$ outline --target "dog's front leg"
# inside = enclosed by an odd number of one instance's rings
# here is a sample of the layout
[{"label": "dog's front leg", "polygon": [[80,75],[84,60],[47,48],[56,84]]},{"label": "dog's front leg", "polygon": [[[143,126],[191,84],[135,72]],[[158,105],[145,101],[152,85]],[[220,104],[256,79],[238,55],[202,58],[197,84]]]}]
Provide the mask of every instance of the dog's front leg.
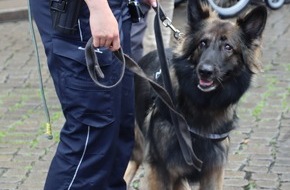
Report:
[{"label": "dog's front leg", "polygon": [[174,185],[173,190],[191,190],[191,186],[190,188],[188,181],[185,179],[180,179],[176,181]]},{"label": "dog's front leg", "polygon": [[137,122],[135,122],[135,126],[134,130],[135,134],[135,142],[133,150],[130,161],[128,164],[124,177],[124,181],[125,180],[127,184],[130,184],[143,160],[144,150],[144,138],[142,133],[138,125],[137,126]]},{"label": "dog's front leg", "polygon": [[200,186],[199,190],[222,190],[223,188],[224,172],[224,168],[222,167],[217,167],[219,168],[214,168],[203,176],[203,177],[200,181]]},{"label": "dog's front leg", "polygon": [[173,188],[173,184],[167,172],[163,170],[165,169],[164,168],[156,166],[156,165],[149,163],[145,163],[143,164],[144,168],[144,178],[142,182],[141,183],[142,190],[174,190]]},{"label": "dog's front leg", "polygon": [[144,179],[141,183],[142,190],[191,190],[191,189],[187,181],[187,180],[175,177],[169,174],[171,173],[164,168],[165,167],[160,167],[153,164],[147,163],[142,165],[144,165],[145,174],[144,175]]},{"label": "dog's front leg", "polygon": [[141,182],[142,190],[144,189],[145,190],[170,190],[172,189],[168,189],[167,185],[163,183],[165,182],[164,178],[167,178],[164,176],[159,175],[161,174],[160,169],[154,165],[149,163],[145,163],[143,164],[144,168],[144,180]]}]

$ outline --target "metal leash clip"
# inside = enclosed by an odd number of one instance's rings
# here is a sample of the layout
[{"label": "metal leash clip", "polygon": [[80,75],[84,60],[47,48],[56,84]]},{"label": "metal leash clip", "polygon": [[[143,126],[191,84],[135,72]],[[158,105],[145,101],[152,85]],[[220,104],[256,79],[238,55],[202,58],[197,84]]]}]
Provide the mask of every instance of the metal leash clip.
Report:
[{"label": "metal leash clip", "polygon": [[175,39],[180,40],[183,35],[183,33],[179,30],[173,26],[171,19],[169,17],[165,17],[165,18],[166,19],[162,20],[162,24],[166,27],[168,27],[175,33],[173,34]]},{"label": "metal leash clip", "polygon": [[[159,4],[159,17],[162,22],[162,23],[165,27],[169,27],[173,32],[174,33],[173,35],[176,40],[180,40],[184,34],[179,30],[173,26],[172,21],[169,17],[166,16],[161,6]],[[153,7],[153,8],[157,14],[157,7]]]}]

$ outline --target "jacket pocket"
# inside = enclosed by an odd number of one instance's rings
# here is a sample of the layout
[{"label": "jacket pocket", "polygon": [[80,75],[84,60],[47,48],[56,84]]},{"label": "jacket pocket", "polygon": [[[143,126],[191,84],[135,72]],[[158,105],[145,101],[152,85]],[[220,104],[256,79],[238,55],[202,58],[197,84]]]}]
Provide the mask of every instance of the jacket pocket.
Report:
[{"label": "jacket pocket", "polygon": [[68,109],[66,113],[70,113],[73,117],[84,124],[94,127],[103,127],[108,125],[115,121],[112,108],[113,102],[111,92],[110,90],[97,87],[92,81],[90,81],[73,77],[65,77],[64,83],[65,89],[63,90],[63,94],[65,98],[64,105],[64,109]]}]

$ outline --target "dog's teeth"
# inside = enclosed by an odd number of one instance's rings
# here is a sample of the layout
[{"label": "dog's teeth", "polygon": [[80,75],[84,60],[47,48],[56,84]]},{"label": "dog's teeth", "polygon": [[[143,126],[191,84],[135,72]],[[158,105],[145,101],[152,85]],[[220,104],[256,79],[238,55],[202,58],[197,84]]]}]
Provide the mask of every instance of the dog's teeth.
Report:
[{"label": "dog's teeth", "polygon": [[217,86],[216,85],[208,86],[203,86],[199,84],[198,87],[201,91],[205,92],[209,92],[215,90]]}]

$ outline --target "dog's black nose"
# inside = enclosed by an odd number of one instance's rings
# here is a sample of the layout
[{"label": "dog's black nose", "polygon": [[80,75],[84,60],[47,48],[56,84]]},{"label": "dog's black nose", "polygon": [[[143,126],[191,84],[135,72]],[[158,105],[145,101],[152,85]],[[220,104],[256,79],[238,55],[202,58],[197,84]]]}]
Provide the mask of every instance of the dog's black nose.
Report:
[{"label": "dog's black nose", "polygon": [[198,71],[201,77],[203,77],[207,78],[213,75],[214,69],[215,68],[211,65],[207,64],[202,64],[198,69]]}]

